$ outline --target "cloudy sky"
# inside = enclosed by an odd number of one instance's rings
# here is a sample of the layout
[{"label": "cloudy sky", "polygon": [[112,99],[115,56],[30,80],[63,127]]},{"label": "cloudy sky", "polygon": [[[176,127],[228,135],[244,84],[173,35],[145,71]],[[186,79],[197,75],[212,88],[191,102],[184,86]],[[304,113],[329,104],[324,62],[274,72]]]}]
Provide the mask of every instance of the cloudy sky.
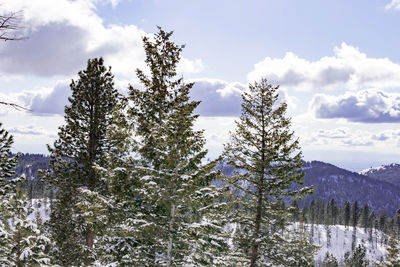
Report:
[{"label": "cloudy sky", "polygon": [[196,127],[204,129],[211,158],[222,151],[222,144],[228,140],[230,130],[234,130],[234,122],[240,112],[241,93],[249,84],[265,76],[274,85],[280,85],[282,97],[289,103],[288,115],[292,118],[292,128],[300,140],[305,160],[322,160],[356,171],[373,166],[400,161],[400,26],[400,0],[339,0],[335,1],[289,0],[274,1],[266,0],[243,1],[237,0],[203,1],[168,0],[0,0],[0,14],[15,11],[23,11],[23,33],[28,40],[0,42],[0,99],[31,108],[29,112],[0,107],[0,121],[15,137],[14,152],[47,153],[46,144],[51,144],[57,135],[57,128],[63,124],[63,111],[70,93],[69,84],[79,70],[84,69],[88,58],[103,56],[107,65],[111,65],[116,78],[116,86],[123,92],[129,84],[137,84],[135,68],[145,68],[141,37],[155,33],[158,25],[169,31],[174,30],[173,40],[178,44],[186,44],[179,70],[186,80],[197,82],[191,95],[202,102],[197,111],[201,116]]}]

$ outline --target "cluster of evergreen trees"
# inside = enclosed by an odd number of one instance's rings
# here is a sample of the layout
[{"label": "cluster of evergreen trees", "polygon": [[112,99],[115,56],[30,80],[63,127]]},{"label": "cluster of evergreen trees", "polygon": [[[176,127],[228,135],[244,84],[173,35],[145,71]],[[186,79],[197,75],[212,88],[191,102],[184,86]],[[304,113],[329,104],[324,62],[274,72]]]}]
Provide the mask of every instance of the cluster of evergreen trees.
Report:
[{"label": "cluster of evergreen trees", "polygon": [[[341,206],[337,204],[335,200],[331,199],[328,203],[324,203],[321,199],[310,201],[310,205],[299,208],[297,201],[292,202],[292,206],[295,210],[292,218],[294,221],[301,222],[312,225],[314,224],[333,225],[344,225],[347,229],[349,226],[354,227],[361,227],[365,232],[375,230],[379,230],[388,235],[393,235],[396,239],[400,239],[400,209],[391,217],[387,216],[385,210],[380,211],[379,216],[375,213],[376,212],[371,210],[367,204],[362,207],[360,207],[357,201],[353,203],[346,201]],[[384,240],[385,244],[388,240]]]},{"label": "cluster of evergreen trees", "polygon": [[[324,203],[321,199],[316,200],[312,200],[309,205],[300,208],[297,201],[293,201],[291,205],[294,210],[292,220],[299,223],[309,230],[310,234],[310,238],[319,240],[316,244],[323,245],[320,240],[324,233],[328,251],[331,246],[331,241],[335,234],[337,239],[338,224],[344,226],[346,232],[351,230],[351,250],[345,253],[342,265],[349,266],[400,266],[400,254],[398,241],[400,237],[400,211],[396,212],[392,217],[387,217],[385,210],[381,211],[379,216],[366,205],[361,208],[356,200],[354,203],[346,201],[341,206],[337,204],[335,200],[331,199],[328,203]],[[368,240],[363,240],[359,243],[369,242],[371,248],[377,248],[378,244],[387,248],[388,254],[385,258],[378,261],[370,261],[366,259],[366,248],[361,244],[357,246],[357,228],[362,230],[368,235]],[[321,266],[340,266],[339,261],[332,254],[327,253],[322,263],[317,263]],[[324,225],[323,233],[318,225]],[[336,233],[332,231],[332,226],[336,226]]]},{"label": "cluster of evergreen trees", "polygon": [[71,82],[72,95],[65,109],[65,124],[59,128],[58,137],[53,146],[48,146],[50,157],[49,169],[42,172],[42,179],[57,194],[49,221],[44,224],[29,222],[26,197],[18,185],[19,179],[11,179],[18,157],[9,157],[9,148],[13,139],[2,129],[1,205],[0,230],[1,240],[0,257],[6,266],[92,266],[233,266],[238,265],[265,266],[282,264],[286,266],[312,266],[315,249],[304,232],[290,231],[287,226],[293,210],[281,205],[284,198],[291,197],[297,199],[311,193],[310,188],[290,189],[292,183],[301,183],[303,175],[300,149],[290,130],[290,120],[285,117],[286,104],[278,101],[278,88],[268,84],[265,79],[253,84],[243,96],[242,115],[223,156],[235,167],[247,171],[228,178],[215,169],[217,161],[205,162],[204,133],[193,128],[198,115],[193,113],[199,102],[190,100],[189,93],[194,83],[184,83],[183,78],[177,78],[176,70],[183,47],[174,44],[170,39],[172,33],[160,30],[153,38],[143,38],[149,72],[135,71],[144,88],[129,87],[129,96],[121,96],[115,88],[111,69],[104,66],[102,57],[89,60],[86,70],[79,72],[79,78]]}]

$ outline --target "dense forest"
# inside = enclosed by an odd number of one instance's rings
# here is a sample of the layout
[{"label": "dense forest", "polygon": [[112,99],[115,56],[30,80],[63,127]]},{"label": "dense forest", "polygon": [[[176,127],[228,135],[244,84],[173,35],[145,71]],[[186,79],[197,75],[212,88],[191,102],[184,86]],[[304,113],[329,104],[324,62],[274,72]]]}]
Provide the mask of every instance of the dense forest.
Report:
[{"label": "dense forest", "polygon": [[[194,129],[199,102],[191,100],[190,91],[194,84],[185,82],[182,77],[177,77],[177,68],[183,48],[170,40],[172,33],[160,29],[153,37],[144,37],[143,42],[148,70],[135,70],[142,88],[127,85],[129,94],[123,95],[115,89],[111,67],[105,66],[102,58],[88,59],[87,68],[78,73],[79,78],[70,83],[72,94],[65,109],[65,120],[54,143],[48,146],[49,156],[9,154],[13,139],[5,129],[0,129],[0,266],[316,266],[400,266],[400,256],[398,241],[400,234],[400,211],[387,215],[383,209],[379,214],[366,203],[362,206],[356,201],[350,200],[340,203],[333,199],[307,198],[313,194],[313,188],[304,182],[305,168],[299,143],[290,127],[291,123],[286,114],[287,104],[279,99],[278,86],[271,85],[265,78],[252,83],[242,96],[242,113],[222,155],[214,161],[207,161],[203,131]],[[331,248],[331,241],[341,225],[351,238],[351,249],[341,260],[328,252],[322,260],[316,260],[315,256],[322,242],[321,235],[325,235],[326,247]],[[373,260],[367,258],[366,242],[388,248],[385,258]],[[233,171],[227,176],[217,167],[223,160]],[[44,217],[39,211],[41,205],[51,207]],[[358,229],[363,229],[367,238],[360,243]],[[37,179],[30,179],[40,170]]]}]

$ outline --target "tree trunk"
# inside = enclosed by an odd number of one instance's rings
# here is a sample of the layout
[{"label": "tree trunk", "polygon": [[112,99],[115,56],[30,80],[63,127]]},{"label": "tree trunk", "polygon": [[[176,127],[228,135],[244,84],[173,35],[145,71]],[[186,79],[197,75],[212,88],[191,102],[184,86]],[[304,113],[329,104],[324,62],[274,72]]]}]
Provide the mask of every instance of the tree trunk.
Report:
[{"label": "tree trunk", "polygon": [[86,239],[86,243],[87,247],[92,248],[93,248],[93,242],[94,238],[93,231],[90,229],[87,230]]},{"label": "tree trunk", "polygon": [[18,225],[17,236],[17,241],[16,239],[17,243],[16,250],[17,254],[16,261],[16,266],[18,267],[22,267],[22,264],[20,260],[21,252],[22,254],[21,247],[21,230],[19,226]]},{"label": "tree trunk", "polygon": [[175,204],[172,204],[171,209],[171,217],[169,223],[169,238],[168,242],[167,259],[167,267],[169,267],[171,266],[172,258],[172,244],[173,246],[172,233],[175,216]]},{"label": "tree trunk", "polygon": [[265,148],[265,138],[264,140],[265,132],[265,126],[263,109],[264,105],[262,100],[262,114],[261,112],[262,120],[262,131],[261,158],[261,172],[259,178],[260,179],[258,185],[258,193],[257,208],[255,220],[255,229],[253,239],[253,244],[250,252],[251,254],[251,261],[250,266],[252,267],[256,266],[256,261],[258,257],[259,251],[258,253],[259,243],[259,235],[261,222],[262,208],[263,202],[264,180],[264,175],[265,169],[264,171],[265,156],[264,152]]},{"label": "tree trunk", "polygon": [[[172,235],[174,220],[175,222],[175,208],[176,208],[175,204],[175,200],[174,198],[173,201],[171,208],[171,217],[169,223],[169,236],[167,252],[167,265],[165,266],[169,267],[171,266],[172,258],[172,253],[173,239],[172,241],[173,233]],[[175,199],[176,191],[176,188],[175,185],[172,194],[172,195]],[[175,169],[175,177],[178,177],[178,170],[176,166]]]},{"label": "tree trunk", "polygon": [[[255,221],[255,230],[253,238],[253,244],[251,250],[251,262],[250,266],[252,267],[256,266],[256,261],[258,256],[258,252],[259,242],[258,244],[259,233],[261,221],[262,205],[262,199],[263,195],[262,188],[259,188],[258,193],[258,199],[256,216]],[[260,184],[262,185],[262,180]]]}]

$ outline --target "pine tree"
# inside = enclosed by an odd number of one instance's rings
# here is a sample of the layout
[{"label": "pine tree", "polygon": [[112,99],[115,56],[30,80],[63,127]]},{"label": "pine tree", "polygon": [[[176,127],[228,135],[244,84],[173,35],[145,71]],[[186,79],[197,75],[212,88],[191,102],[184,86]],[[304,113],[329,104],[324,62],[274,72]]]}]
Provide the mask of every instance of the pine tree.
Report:
[{"label": "pine tree", "polygon": [[338,223],[338,207],[336,201],[332,198],[329,202],[330,209],[331,223],[333,225],[339,224]]},{"label": "pine tree", "polygon": [[356,228],[358,224],[359,216],[359,210],[358,201],[355,201],[352,207],[352,212],[351,219],[353,228],[352,239],[352,251],[354,251],[356,245],[356,241],[357,235],[356,237],[357,230]]},{"label": "pine tree", "polygon": [[[159,28],[159,32],[153,38],[143,37],[147,65],[150,70],[150,76],[137,69],[137,75],[145,90],[129,87],[129,99],[132,103],[128,111],[127,124],[133,127],[137,138],[121,145],[136,153],[128,155],[122,146],[109,154],[112,159],[105,173],[105,179],[114,203],[118,201],[120,207],[132,217],[116,216],[112,223],[116,227],[110,227],[106,239],[112,240],[115,251],[109,251],[107,262],[122,259],[131,261],[124,264],[135,266],[217,266],[222,264],[219,260],[222,250],[227,247],[224,239],[219,237],[223,230],[224,221],[219,219],[219,209],[226,204],[215,201],[220,198],[219,189],[212,185],[212,181],[217,178],[217,172],[212,171],[216,162],[203,165],[202,162],[207,152],[203,147],[205,142],[202,131],[195,131],[192,127],[198,116],[193,113],[199,102],[191,101],[189,95],[193,83],[185,84],[182,78],[175,79],[177,66],[183,46],[176,46],[170,39],[172,32],[166,32]],[[122,122],[120,129],[122,136],[124,127]]]},{"label": "pine tree", "polygon": [[360,245],[359,244],[355,250],[354,250],[353,254],[345,259],[346,266],[351,267],[355,266],[360,267],[365,267],[369,266],[369,262],[366,258],[366,249],[364,246]]},{"label": "pine tree", "polygon": [[292,201],[292,211],[293,215],[292,218],[294,223],[299,222],[300,211],[299,206],[297,200],[293,200],[295,201]]},{"label": "pine tree", "polygon": [[370,225],[369,232],[368,240],[372,243],[372,247],[374,243],[373,240],[374,227],[376,231],[376,223],[375,225],[376,219],[376,215],[374,211],[372,211],[370,215],[368,220],[369,220],[368,224]]},{"label": "pine tree", "polygon": [[324,259],[322,263],[322,267],[338,267],[339,265],[337,260],[336,257],[328,252],[327,252]]},{"label": "pine tree", "polygon": [[[234,243],[240,250],[243,256],[248,259],[250,266],[262,265],[266,262],[286,265],[285,261],[289,260],[288,255],[284,253],[286,245],[291,242],[283,237],[277,230],[285,228],[290,211],[281,207],[280,202],[287,196],[296,198],[310,193],[310,187],[297,190],[290,187],[294,184],[302,182],[303,174],[300,169],[302,165],[301,154],[297,140],[293,140],[293,132],[289,131],[290,120],[284,116],[288,105],[284,103],[278,104],[278,87],[274,87],[268,84],[265,78],[249,86],[249,91],[242,94],[242,113],[235,132],[231,136],[231,142],[225,146],[224,156],[228,159],[228,163],[238,169],[245,171],[245,173],[232,176],[230,180],[230,186],[238,192],[232,211],[232,220],[240,226],[240,233],[234,237]],[[310,255],[303,251],[303,256]],[[292,246],[294,252],[297,248]]]},{"label": "pine tree", "polygon": [[0,195],[0,261],[0,265],[8,266],[12,266],[12,260],[7,256],[11,254],[12,247],[12,243],[11,241],[12,237],[8,231],[8,223],[7,221],[8,217],[5,212],[7,208],[8,204],[9,195],[13,192],[16,186],[14,181],[9,179],[14,175],[14,169],[17,165],[18,161],[18,156],[11,157],[9,155],[11,147],[13,143],[13,138],[4,128],[0,128]]},{"label": "pine tree", "polygon": [[309,214],[311,225],[311,237],[313,240],[314,236],[314,232],[315,216],[316,218],[315,213],[315,202],[313,199],[310,204],[310,210]]},{"label": "pine tree", "polygon": [[2,127],[0,130],[0,227],[0,266],[47,266],[49,260],[45,253],[49,241],[38,228],[36,224],[28,219],[29,207],[28,201],[23,191],[22,186],[26,181],[25,177],[12,178],[15,173],[14,169],[17,165],[19,155],[10,158],[10,149],[14,139]]},{"label": "pine tree", "polygon": [[88,264],[94,260],[90,256],[93,245],[96,226],[94,219],[96,215],[89,212],[85,214],[82,208],[86,195],[81,193],[81,189],[85,189],[91,192],[99,192],[104,190],[104,184],[97,175],[93,167],[95,165],[105,165],[104,156],[110,147],[106,140],[106,131],[111,123],[112,112],[117,103],[118,92],[113,88],[113,76],[110,69],[105,68],[103,58],[88,60],[87,69],[78,73],[79,77],[77,81],[72,80],[71,85],[72,95],[69,99],[70,105],[65,107],[65,125],[59,128],[58,138],[54,143],[54,147],[48,146],[51,157],[49,168],[45,175],[47,180],[50,185],[57,188],[56,203],[50,219],[50,229],[55,245],[54,255],[55,263],[63,266]]},{"label": "pine tree", "polygon": [[367,233],[367,229],[370,227],[369,220],[370,212],[368,204],[365,204],[363,209],[362,211],[361,220],[363,229],[364,227],[364,232]]},{"label": "pine tree", "polygon": [[400,210],[399,208],[396,212],[395,217],[395,229],[396,237],[399,241],[400,237]]},{"label": "pine tree", "polygon": [[381,245],[387,241],[386,239],[387,227],[387,218],[386,211],[384,210],[382,210],[379,217],[379,228],[381,232],[382,232],[380,241]]},{"label": "pine tree", "polygon": [[344,224],[346,228],[349,226],[351,213],[351,207],[349,202],[347,200],[344,204],[343,210]]},{"label": "pine tree", "polygon": [[389,241],[389,243],[387,247],[387,253],[385,259],[386,260],[381,263],[377,263],[378,266],[387,267],[399,267],[400,265],[400,251],[399,242],[393,237],[391,237]]},{"label": "pine tree", "polygon": [[358,201],[355,201],[351,209],[352,213],[351,215],[351,219],[352,225],[354,228],[357,227],[359,218],[359,210],[360,212],[359,208]]}]

